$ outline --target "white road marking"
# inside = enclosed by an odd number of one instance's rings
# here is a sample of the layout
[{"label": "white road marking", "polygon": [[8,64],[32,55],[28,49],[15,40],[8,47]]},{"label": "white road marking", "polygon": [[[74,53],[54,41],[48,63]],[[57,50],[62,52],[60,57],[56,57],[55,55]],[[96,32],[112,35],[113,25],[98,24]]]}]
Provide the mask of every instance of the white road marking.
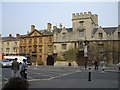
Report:
[{"label": "white road marking", "polygon": [[42,79],[33,79],[27,81],[35,81],[46,80],[50,80],[61,77],[65,76],[79,72],[81,72],[81,70],[79,70],[74,72],[68,73],[67,73],[60,75],[48,78]]},{"label": "white road marking", "polygon": [[34,79],[32,77],[28,76],[26,77],[32,79]]},{"label": "white road marking", "polygon": [[[29,76],[26,76],[29,78],[28,81],[35,81],[46,80],[50,80],[61,77],[65,76],[79,72],[81,72],[81,70],[76,70],[78,71],[71,71],[70,73],[66,73],[59,75],[55,76],[45,75],[41,73],[39,73],[32,71],[27,71],[29,72],[36,73],[34,74],[39,74],[43,76],[47,76],[49,78],[36,79],[33,78]],[[1,77],[7,81],[1,82],[0,83],[5,83],[9,80],[7,78],[0,75],[0,77]],[[34,70],[37,69],[39,68],[34,68]],[[58,71],[60,70],[56,70],[54,71]]]},{"label": "white road marking", "polygon": [[49,80],[54,79],[60,77],[66,76],[72,74],[79,72],[81,72],[81,70],[79,70],[74,72],[68,73],[67,73],[57,76],[49,78]]},{"label": "white road marking", "polygon": [[52,76],[46,75],[39,73],[32,71],[28,71],[35,74],[39,74],[43,76],[51,77]]},{"label": "white road marking", "polygon": [[1,74],[0,77],[1,77],[6,80],[8,81],[8,79],[7,78],[2,76]]}]

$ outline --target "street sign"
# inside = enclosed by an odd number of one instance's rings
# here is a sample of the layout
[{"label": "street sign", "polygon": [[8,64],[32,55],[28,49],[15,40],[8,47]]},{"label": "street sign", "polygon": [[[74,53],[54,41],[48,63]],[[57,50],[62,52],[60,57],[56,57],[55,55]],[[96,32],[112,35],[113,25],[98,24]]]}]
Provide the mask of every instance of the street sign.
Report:
[{"label": "street sign", "polygon": [[84,57],[88,57],[88,54],[87,45],[84,45]]}]

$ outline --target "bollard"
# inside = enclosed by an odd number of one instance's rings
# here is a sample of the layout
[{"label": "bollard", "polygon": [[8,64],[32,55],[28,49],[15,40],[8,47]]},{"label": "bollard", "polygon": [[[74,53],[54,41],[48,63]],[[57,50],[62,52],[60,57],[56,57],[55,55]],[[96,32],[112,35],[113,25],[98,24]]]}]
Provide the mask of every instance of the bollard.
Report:
[{"label": "bollard", "polygon": [[105,69],[104,70],[104,65],[102,68],[102,72],[100,73],[104,73]]},{"label": "bollard", "polygon": [[103,74],[105,70],[103,66],[102,71]]},{"label": "bollard", "polygon": [[88,80],[89,81],[91,81],[91,68],[89,68]]}]

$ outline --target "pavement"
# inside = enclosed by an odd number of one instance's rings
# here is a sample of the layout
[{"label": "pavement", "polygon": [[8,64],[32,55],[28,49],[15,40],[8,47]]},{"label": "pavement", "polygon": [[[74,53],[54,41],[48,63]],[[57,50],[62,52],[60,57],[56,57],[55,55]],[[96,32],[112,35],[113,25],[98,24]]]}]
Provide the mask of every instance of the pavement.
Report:
[{"label": "pavement", "polygon": [[[50,66],[30,66],[28,70],[28,80],[30,84],[30,88],[117,88],[119,87],[118,82],[119,75],[120,76],[117,69],[110,69],[107,67],[104,68],[105,70],[106,71],[102,72],[102,68],[100,67],[99,66],[99,70],[94,70],[94,67],[91,67],[91,81],[88,81],[88,75],[89,69],[84,69],[84,67],[67,67],[69,66],[64,67]],[[2,79],[3,83],[3,86],[11,76],[10,75],[11,72],[10,69],[4,68],[3,71]]]}]

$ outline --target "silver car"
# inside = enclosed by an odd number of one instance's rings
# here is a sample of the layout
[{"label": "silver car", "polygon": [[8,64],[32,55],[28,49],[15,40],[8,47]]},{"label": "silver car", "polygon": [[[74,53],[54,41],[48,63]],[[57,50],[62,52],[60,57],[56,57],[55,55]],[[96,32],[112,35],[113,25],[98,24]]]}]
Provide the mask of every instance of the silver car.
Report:
[{"label": "silver car", "polygon": [[0,60],[0,63],[1,67],[11,67],[12,66],[11,61],[7,60]]}]

